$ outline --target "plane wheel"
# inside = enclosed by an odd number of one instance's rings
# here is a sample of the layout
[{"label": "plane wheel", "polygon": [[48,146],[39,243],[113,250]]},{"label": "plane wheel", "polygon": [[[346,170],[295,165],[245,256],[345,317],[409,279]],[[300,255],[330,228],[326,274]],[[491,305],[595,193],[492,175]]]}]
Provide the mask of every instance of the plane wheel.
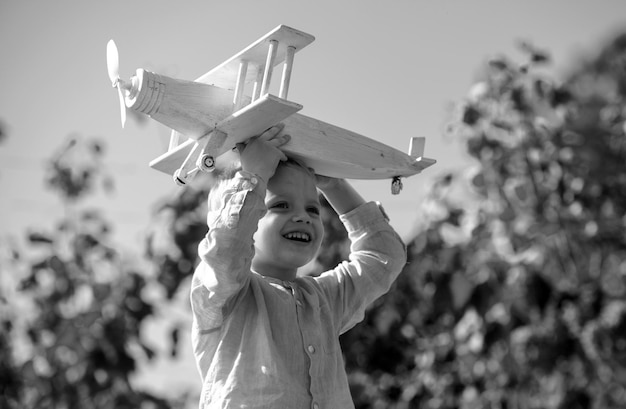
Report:
[{"label": "plane wheel", "polygon": [[398,195],[402,189],[404,187],[400,178],[396,176],[397,177],[394,177],[392,181],[392,185],[391,190],[393,195]]},{"label": "plane wheel", "polygon": [[213,156],[207,154],[203,154],[199,159],[198,162],[198,166],[202,171],[207,172],[213,172],[215,169],[215,160]]},{"label": "plane wheel", "polygon": [[180,177],[181,171],[180,169],[179,169],[174,172],[173,177],[174,182],[179,186],[184,186],[186,183],[184,179]]}]

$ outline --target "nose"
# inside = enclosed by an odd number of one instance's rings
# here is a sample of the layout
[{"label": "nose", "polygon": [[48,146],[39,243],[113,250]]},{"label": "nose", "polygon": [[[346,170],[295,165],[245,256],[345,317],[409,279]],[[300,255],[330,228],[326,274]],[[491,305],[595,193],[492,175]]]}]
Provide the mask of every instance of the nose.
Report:
[{"label": "nose", "polygon": [[292,218],[292,221],[298,223],[303,223],[310,224],[311,222],[311,220],[309,216],[305,213],[297,213],[299,214],[295,214]]}]

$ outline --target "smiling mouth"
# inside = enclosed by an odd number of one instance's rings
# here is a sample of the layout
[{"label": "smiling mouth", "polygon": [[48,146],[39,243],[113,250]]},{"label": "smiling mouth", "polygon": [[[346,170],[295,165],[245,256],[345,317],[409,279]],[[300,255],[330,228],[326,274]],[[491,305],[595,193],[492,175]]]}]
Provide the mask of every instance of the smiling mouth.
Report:
[{"label": "smiling mouth", "polygon": [[289,240],[299,242],[305,243],[309,243],[311,241],[311,237],[308,233],[302,232],[292,232],[284,235],[283,237]]}]

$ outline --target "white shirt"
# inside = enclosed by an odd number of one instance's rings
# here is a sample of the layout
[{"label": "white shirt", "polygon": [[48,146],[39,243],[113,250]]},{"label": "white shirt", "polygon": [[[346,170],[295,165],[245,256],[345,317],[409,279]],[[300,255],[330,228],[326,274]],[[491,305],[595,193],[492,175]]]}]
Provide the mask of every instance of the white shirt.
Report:
[{"label": "white shirt", "polygon": [[191,302],[193,314],[192,339],[195,356],[202,380],[200,408],[272,408],[277,409],[314,408],[353,408],[338,336],[363,319],[366,307],[389,289],[406,262],[406,250],[402,241],[388,223],[384,214],[375,203],[368,203],[340,217],[348,232],[351,243],[350,259],[318,277],[300,277],[289,283],[254,273],[250,268],[254,250],[252,237],[265,210],[264,200],[265,188],[239,172],[226,186],[219,203],[210,204],[208,220],[209,231],[199,247],[201,261],[194,274],[191,291]]}]

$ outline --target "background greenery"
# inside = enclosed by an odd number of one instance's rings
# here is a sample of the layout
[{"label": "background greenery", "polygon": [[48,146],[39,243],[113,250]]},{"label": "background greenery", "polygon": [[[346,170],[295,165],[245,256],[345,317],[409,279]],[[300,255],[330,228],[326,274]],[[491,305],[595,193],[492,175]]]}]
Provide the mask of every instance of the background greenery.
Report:
[{"label": "background greenery", "polygon": [[[409,263],[389,294],[372,306],[364,322],[341,337],[354,398],[358,408],[621,408],[626,407],[626,150],[626,37],[618,36],[592,59],[572,68],[570,77],[557,81],[543,72],[550,55],[528,44],[519,44],[525,60],[519,65],[504,57],[490,60],[479,80],[451,118],[448,133],[464,143],[477,165],[461,173],[441,176],[422,205],[424,219],[421,232],[408,243]],[[155,358],[144,330],[156,307],[172,299],[183,287],[196,264],[196,245],[205,232],[205,190],[185,188],[177,197],[164,201],[154,218],[153,233],[146,237],[145,254],[132,260],[110,243],[111,225],[103,213],[81,205],[94,191],[111,189],[114,184],[103,165],[104,146],[96,140],[73,138],[50,159],[47,185],[57,193],[67,209],[52,231],[28,231],[29,248],[10,245],[2,247],[0,301],[0,408],[179,408],[195,406],[196,390],[179,396],[145,390],[131,382],[141,363]],[[324,216],[328,234],[318,264],[321,269],[333,267],[347,252],[346,236],[336,217],[327,206]],[[186,345],[177,345],[181,332],[189,329],[172,324],[165,340],[174,359]]]}]

